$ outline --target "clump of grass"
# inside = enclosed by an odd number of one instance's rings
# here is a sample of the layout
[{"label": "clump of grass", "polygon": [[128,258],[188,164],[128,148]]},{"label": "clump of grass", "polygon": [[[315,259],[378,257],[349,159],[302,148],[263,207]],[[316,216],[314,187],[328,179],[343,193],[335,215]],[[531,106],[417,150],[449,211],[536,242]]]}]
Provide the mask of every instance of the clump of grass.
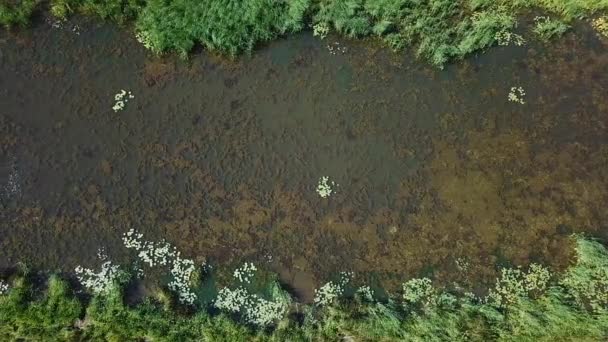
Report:
[{"label": "clump of grass", "polygon": [[558,20],[545,16],[536,16],[535,19],[535,26],[533,30],[534,33],[537,34],[540,39],[546,41],[562,36],[565,32],[569,30],[570,26],[562,21]]},{"label": "clump of grass", "polygon": [[30,21],[30,18],[41,0],[4,0],[0,2],[0,24],[8,28],[15,26],[19,26],[24,27],[28,25]]}]

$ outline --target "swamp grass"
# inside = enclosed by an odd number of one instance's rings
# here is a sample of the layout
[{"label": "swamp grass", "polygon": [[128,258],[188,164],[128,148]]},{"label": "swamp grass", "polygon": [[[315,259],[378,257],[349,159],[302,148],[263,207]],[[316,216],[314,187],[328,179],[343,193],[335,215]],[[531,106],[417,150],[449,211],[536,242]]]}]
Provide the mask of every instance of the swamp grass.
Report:
[{"label": "swamp grass", "polygon": [[348,339],[359,341],[542,341],[598,341],[608,339],[608,251],[600,243],[576,237],[577,261],[562,274],[552,275],[546,284],[539,280],[540,273],[529,272],[527,278],[518,278],[512,274],[525,274],[518,271],[500,279],[494,291],[508,300],[501,303],[453,289],[422,288],[418,285],[409,287],[415,291],[403,296],[380,301],[357,295],[343,297],[326,306],[294,304],[289,315],[272,326],[261,329],[246,324],[236,315],[226,315],[208,306],[183,307],[162,296],[153,296],[136,305],[126,305],[124,286],[117,285],[107,293],[90,297],[72,290],[67,281],[56,275],[50,276],[43,286],[36,285],[31,272],[19,272],[11,278],[11,288],[0,297],[0,338],[4,341],[120,341],[135,340],[158,341],[303,341],[321,340],[334,341]]},{"label": "swamp grass", "polygon": [[[197,45],[232,56],[253,51],[255,47],[283,35],[313,28],[320,32],[334,32],[353,38],[375,36],[397,51],[408,48],[414,49],[419,57],[439,67],[500,43],[500,35],[510,34],[517,26],[517,16],[535,9],[552,17],[536,27],[535,31],[541,39],[546,40],[561,35],[568,28],[567,23],[608,10],[608,0],[362,0],[211,0],[202,2],[195,0],[50,0],[50,13],[63,19],[75,12],[93,15],[122,24],[132,23],[138,39],[148,48],[156,53],[176,52],[185,57]],[[3,0],[7,5],[0,5],[0,22],[6,26],[24,25],[39,0],[12,0]]]}]

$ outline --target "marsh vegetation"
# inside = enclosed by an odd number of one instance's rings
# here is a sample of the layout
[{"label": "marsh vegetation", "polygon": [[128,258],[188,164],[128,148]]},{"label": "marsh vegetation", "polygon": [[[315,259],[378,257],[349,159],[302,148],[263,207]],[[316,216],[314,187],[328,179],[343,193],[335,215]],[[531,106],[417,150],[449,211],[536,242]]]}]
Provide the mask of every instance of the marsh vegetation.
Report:
[{"label": "marsh vegetation", "polygon": [[75,13],[93,15],[131,27],[140,42],[155,53],[176,52],[185,57],[197,45],[232,56],[253,51],[255,47],[279,37],[311,28],[322,38],[332,31],[350,38],[376,37],[395,50],[414,49],[419,57],[438,67],[498,44],[504,45],[514,41],[524,42],[516,32],[519,18],[532,11],[542,12],[533,31],[546,40],[563,34],[573,20],[587,18],[608,9],[608,3],[602,0],[505,0],[497,1],[475,0],[316,0],[271,1],[267,0],[213,0],[202,3],[195,0],[51,0],[47,3],[36,0],[4,0],[4,4],[0,4],[0,22],[6,26],[19,25],[24,26],[37,7],[49,8],[51,14],[62,20]]}]

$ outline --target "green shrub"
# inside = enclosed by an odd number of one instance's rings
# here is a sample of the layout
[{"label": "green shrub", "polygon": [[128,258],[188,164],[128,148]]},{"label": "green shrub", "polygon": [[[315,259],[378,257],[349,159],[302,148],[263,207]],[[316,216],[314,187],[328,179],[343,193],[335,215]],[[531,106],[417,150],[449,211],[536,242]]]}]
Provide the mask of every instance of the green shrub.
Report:
[{"label": "green shrub", "polygon": [[27,26],[33,13],[41,0],[2,0],[0,3],[0,24],[8,28],[15,26]]}]

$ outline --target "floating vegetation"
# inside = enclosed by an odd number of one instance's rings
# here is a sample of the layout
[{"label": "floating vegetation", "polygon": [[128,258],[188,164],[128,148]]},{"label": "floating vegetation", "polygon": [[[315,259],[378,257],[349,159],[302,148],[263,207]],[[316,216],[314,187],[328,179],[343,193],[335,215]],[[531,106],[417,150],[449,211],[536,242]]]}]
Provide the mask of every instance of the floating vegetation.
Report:
[{"label": "floating vegetation", "polygon": [[333,181],[330,182],[329,177],[325,176],[322,176],[319,180],[316,190],[316,191],[321,198],[326,198],[330,196],[334,193],[334,189],[336,185],[337,184]]},{"label": "floating vegetation", "polygon": [[193,304],[197,297],[190,286],[195,277],[196,267],[193,261],[189,259],[182,258],[180,252],[166,241],[154,242],[143,240],[143,234],[139,233],[135,229],[131,229],[123,235],[123,243],[126,248],[135,250],[139,259],[150,267],[163,266],[170,265],[170,272],[172,279],[167,286],[177,294],[181,303],[188,304]]},{"label": "floating vegetation", "polygon": [[340,44],[339,42],[335,42],[331,44],[327,44],[326,46],[328,50],[331,55],[344,54],[347,52],[347,48],[344,46],[340,46]]},{"label": "floating vegetation", "polygon": [[512,102],[515,102],[521,104],[525,104],[524,98],[526,94],[524,90],[521,86],[516,87],[514,86],[513,88],[512,86],[508,95],[508,100]]},{"label": "floating vegetation", "polygon": [[76,276],[83,287],[86,288],[95,294],[99,294],[108,293],[116,284],[119,280],[124,279],[125,273],[121,271],[120,265],[114,265],[110,260],[103,263],[99,272],[95,272],[94,270],[77,266],[75,269]]},{"label": "floating vegetation", "polygon": [[266,298],[259,294],[254,293],[245,287],[250,286],[257,270],[257,269],[252,263],[245,263],[244,265],[236,269],[234,273],[234,280],[240,285],[234,289],[227,287],[220,289],[214,304],[215,307],[221,310],[240,315],[246,323],[252,325],[263,328],[274,324],[278,321],[284,318],[288,311],[291,303],[291,298],[285,291],[280,288],[276,281],[271,282],[269,294]]},{"label": "floating vegetation", "polygon": [[117,93],[114,98],[115,102],[114,106],[112,108],[115,112],[122,111],[125,107],[127,103],[129,100],[134,98],[134,95],[132,95],[131,91],[125,91],[124,89]]},{"label": "floating vegetation", "polygon": [[498,45],[503,46],[508,46],[512,44],[518,46],[522,46],[526,43],[525,39],[520,35],[506,30],[502,30],[504,31],[497,32],[495,36],[496,42],[497,40]]},{"label": "floating vegetation", "polygon": [[242,265],[242,266],[238,268],[234,271],[233,275],[236,280],[237,278],[239,282],[249,284],[254,276],[257,269],[252,263],[247,263],[247,262]]}]

